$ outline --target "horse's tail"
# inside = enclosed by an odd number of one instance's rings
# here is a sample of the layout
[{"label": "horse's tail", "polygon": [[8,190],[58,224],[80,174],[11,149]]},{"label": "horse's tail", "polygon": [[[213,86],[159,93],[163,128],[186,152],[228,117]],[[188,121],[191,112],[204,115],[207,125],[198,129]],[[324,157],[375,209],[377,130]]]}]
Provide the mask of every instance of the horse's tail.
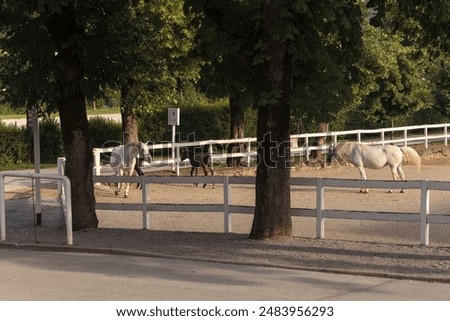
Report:
[{"label": "horse's tail", "polygon": [[421,164],[421,158],[417,151],[412,148],[407,146],[400,147],[400,148],[403,154],[403,163],[407,165],[415,165],[417,168],[417,170],[420,170]]}]

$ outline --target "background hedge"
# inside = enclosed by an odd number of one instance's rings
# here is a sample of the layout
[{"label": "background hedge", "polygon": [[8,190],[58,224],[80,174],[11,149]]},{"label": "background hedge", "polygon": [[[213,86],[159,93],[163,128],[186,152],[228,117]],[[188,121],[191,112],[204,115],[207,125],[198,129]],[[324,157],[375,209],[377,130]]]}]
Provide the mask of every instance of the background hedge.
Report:
[{"label": "background hedge", "polygon": [[[214,104],[180,107],[180,126],[177,126],[177,141],[185,141],[217,139],[227,139],[229,135],[229,108],[226,101]],[[14,125],[5,125],[0,122],[0,170],[6,166],[30,163],[33,159],[32,131],[24,127],[18,127]],[[54,164],[58,157],[64,156],[64,150],[59,123],[53,119],[45,119],[40,124],[41,152],[41,163]],[[171,141],[172,129],[167,122],[167,110],[162,110],[140,118],[138,123],[140,140],[158,143]],[[98,147],[114,146],[122,140],[122,125],[110,119],[98,116],[89,119],[91,147]],[[249,109],[245,114],[245,137],[256,137],[256,111]]]}]

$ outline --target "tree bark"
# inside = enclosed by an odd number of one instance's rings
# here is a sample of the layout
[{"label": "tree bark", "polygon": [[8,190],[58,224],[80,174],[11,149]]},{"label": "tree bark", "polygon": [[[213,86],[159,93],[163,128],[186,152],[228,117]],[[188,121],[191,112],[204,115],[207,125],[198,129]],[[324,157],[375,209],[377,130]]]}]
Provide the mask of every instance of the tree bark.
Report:
[{"label": "tree bark", "polygon": [[60,13],[51,13],[46,20],[46,24],[55,44],[57,66],[61,74],[61,85],[59,102],[58,106],[66,158],[65,175],[70,178],[73,214],[73,231],[89,228],[97,228],[98,222],[95,211],[95,201],[93,179],[93,157],[89,139],[89,129],[84,95],[80,85],[83,78],[84,68],[77,54],[79,50],[72,39],[84,36],[84,30],[77,24],[73,14],[67,6],[62,8]]},{"label": "tree bark", "polygon": [[[240,103],[240,93],[236,91],[237,92],[230,92],[229,98],[230,112],[230,139],[238,139],[244,137],[244,111]],[[244,148],[243,144],[228,144],[227,149],[227,153],[232,153],[243,152]],[[240,164],[242,157],[228,157],[227,160],[227,166],[230,167],[240,166]]]},{"label": "tree bark", "polygon": [[130,142],[137,142],[139,141],[138,134],[138,122],[137,118],[133,112],[130,108],[122,107],[121,110],[122,125],[123,139],[123,144],[126,144]]},{"label": "tree bark", "polygon": [[287,42],[282,39],[273,37],[271,31],[279,17],[281,6],[275,1],[266,1],[263,10],[263,35],[268,41],[267,48],[270,58],[265,67],[265,76],[269,84],[264,91],[281,93],[276,104],[267,102],[267,105],[259,106],[257,126],[257,138],[259,145],[257,150],[258,160],[256,179],[256,189],[255,212],[250,238],[255,239],[261,239],[285,236],[292,236],[292,223],[290,213],[290,137],[289,133],[290,113],[289,98],[290,94],[292,69],[289,57]]},{"label": "tree bark", "polygon": [[138,131],[138,121],[136,116],[134,113],[129,101],[129,93],[132,86],[134,86],[134,80],[128,78],[127,84],[121,88],[121,107],[122,129],[122,136],[123,144],[126,144],[130,142],[139,142]]},{"label": "tree bark", "polygon": [[[328,123],[322,122],[318,125],[317,133],[324,133],[328,131],[329,125]],[[313,142],[313,146],[324,146],[326,142],[326,141],[325,137],[320,137],[315,141]],[[319,151],[317,150],[313,150],[311,153],[310,157],[313,159],[316,159],[321,155]]]}]

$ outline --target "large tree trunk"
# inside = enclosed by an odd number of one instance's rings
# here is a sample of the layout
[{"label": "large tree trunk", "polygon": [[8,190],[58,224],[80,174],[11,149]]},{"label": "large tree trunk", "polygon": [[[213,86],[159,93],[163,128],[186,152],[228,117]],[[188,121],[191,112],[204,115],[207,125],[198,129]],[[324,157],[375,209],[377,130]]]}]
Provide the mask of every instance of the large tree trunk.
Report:
[{"label": "large tree trunk", "polygon": [[290,137],[289,133],[290,117],[289,99],[291,84],[291,63],[287,50],[287,43],[281,39],[274,39],[270,32],[279,16],[281,6],[275,1],[266,1],[263,11],[263,32],[269,41],[267,49],[271,60],[266,64],[265,75],[268,82],[267,90],[281,94],[276,104],[269,104],[259,107],[257,127],[257,138],[259,145],[257,150],[258,160],[256,179],[256,190],[255,213],[250,238],[255,239],[261,239],[285,236],[292,236],[292,223],[290,213]]},{"label": "large tree trunk", "polygon": [[129,96],[129,92],[134,85],[135,81],[129,78],[126,85],[121,88],[121,107],[122,129],[123,136],[122,139],[124,144],[131,142],[139,142],[138,131],[138,122],[137,118],[132,109],[130,102],[131,100]]},{"label": "large tree trunk", "polygon": [[121,111],[122,124],[123,138],[123,144],[126,144],[130,142],[137,142],[139,141],[138,134],[138,122],[137,118],[131,109],[126,107],[122,106]]},{"label": "large tree trunk", "polygon": [[[241,94],[237,91],[232,91],[234,92],[230,92],[229,98],[230,112],[230,139],[238,139],[244,137],[244,111],[240,103]],[[234,153],[243,152],[245,148],[243,144],[233,144],[228,144],[227,151],[229,153]],[[242,157],[229,157],[227,160],[227,166],[232,167],[239,166],[241,161]]]},{"label": "large tree trunk", "polygon": [[86,111],[85,98],[79,86],[83,78],[84,68],[77,54],[78,49],[71,39],[84,36],[84,31],[77,23],[70,9],[63,6],[60,13],[51,13],[46,20],[47,27],[53,39],[57,51],[56,62],[61,74],[61,86],[58,110],[59,108],[61,126],[66,158],[65,173],[70,180],[73,212],[73,230],[78,230],[98,227],[98,221],[95,211],[95,201],[93,179],[93,157],[89,139],[88,119]]}]

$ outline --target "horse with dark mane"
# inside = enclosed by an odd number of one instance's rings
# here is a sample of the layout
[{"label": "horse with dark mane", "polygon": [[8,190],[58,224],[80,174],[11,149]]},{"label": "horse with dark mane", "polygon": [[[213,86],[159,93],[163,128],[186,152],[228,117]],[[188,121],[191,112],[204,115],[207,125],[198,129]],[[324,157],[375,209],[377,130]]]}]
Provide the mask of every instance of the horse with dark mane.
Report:
[{"label": "horse with dark mane", "polygon": [[[202,154],[198,155],[191,151],[187,149],[182,149],[180,157],[181,161],[188,159],[190,160],[191,167],[190,176],[193,176],[194,172],[196,177],[198,173],[198,169],[201,167],[203,169],[205,176],[208,176],[208,169],[213,177],[214,175],[214,169],[213,171],[211,156],[208,154]],[[198,183],[194,183],[195,186],[198,186]],[[208,184],[204,183],[203,188]],[[214,182],[213,187],[214,189]]]}]

